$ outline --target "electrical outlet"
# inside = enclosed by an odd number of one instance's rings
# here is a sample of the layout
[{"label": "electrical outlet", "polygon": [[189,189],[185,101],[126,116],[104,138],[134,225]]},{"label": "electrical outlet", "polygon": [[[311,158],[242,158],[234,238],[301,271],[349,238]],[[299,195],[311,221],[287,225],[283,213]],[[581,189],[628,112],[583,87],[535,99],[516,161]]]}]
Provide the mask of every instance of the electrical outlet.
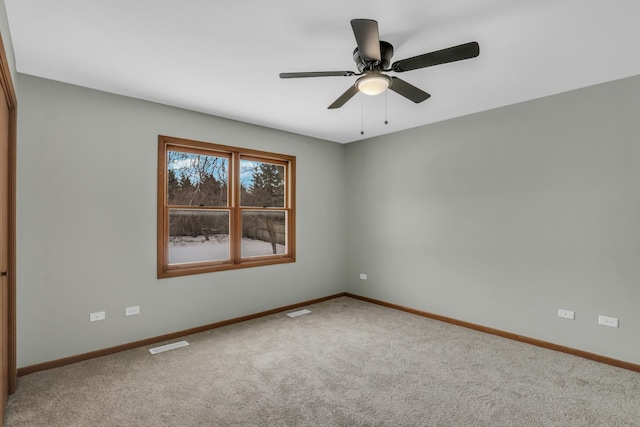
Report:
[{"label": "electrical outlet", "polygon": [[129,307],[125,308],[125,316],[129,316],[138,315],[140,314],[140,306],[132,306],[134,307]]},{"label": "electrical outlet", "polygon": [[618,320],[619,319],[600,315],[598,317],[598,324],[615,328],[618,328]]},{"label": "electrical outlet", "polygon": [[559,309],[558,312],[558,317],[564,318],[572,320],[576,319],[575,318],[575,312],[569,310]]},{"label": "electrical outlet", "polygon": [[360,279],[363,280],[367,280],[367,274],[361,273],[360,274]]},{"label": "electrical outlet", "polygon": [[103,310],[102,312],[98,312],[90,313],[89,318],[90,322],[92,322],[104,320],[106,319],[106,314]]}]

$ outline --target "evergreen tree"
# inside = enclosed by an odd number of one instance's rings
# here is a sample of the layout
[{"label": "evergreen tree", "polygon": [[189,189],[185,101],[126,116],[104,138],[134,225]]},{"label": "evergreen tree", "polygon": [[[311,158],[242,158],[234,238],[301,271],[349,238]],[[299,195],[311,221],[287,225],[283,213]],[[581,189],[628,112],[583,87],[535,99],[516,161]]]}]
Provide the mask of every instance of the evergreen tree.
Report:
[{"label": "evergreen tree", "polygon": [[284,167],[260,162],[253,172],[253,185],[251,192],[254,198],[254,202],[255,206],[270,207],[284,207]]}]

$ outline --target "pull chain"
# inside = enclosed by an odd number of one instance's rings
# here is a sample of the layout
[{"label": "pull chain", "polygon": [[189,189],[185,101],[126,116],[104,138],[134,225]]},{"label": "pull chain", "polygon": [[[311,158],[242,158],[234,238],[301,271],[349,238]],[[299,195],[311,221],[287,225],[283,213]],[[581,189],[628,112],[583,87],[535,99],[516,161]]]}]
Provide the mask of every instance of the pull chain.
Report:
[{"label": "pull chain", "polygon": [[385,93],[385,119],[384,124],[387,125],[388,125],[388,90],[386,90]]},{"label": "pull chain", "polygon": [[360,134],[363,135],[364,135],[364,107],[365,106],[361,105],[361,130]]}]

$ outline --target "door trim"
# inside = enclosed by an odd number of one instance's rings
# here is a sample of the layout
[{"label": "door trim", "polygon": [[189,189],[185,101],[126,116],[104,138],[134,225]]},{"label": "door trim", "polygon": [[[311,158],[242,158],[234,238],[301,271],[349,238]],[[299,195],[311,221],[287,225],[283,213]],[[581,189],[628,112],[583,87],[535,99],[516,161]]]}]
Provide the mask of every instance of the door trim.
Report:
[{"label": "door trim", "polygon": [[9,340],[8,381],[8,393],[13,394],[16,388],[17,378],[16,343],[16,178],[17,156],[17,99],[2,37],[0,33],[0,84],[4,91],[9,111],[9,191],[8,198],[9,202],[8,213],[9,228],[8,245],[8,292],[9,298],[8,305],[9,309],[8,318]]}]

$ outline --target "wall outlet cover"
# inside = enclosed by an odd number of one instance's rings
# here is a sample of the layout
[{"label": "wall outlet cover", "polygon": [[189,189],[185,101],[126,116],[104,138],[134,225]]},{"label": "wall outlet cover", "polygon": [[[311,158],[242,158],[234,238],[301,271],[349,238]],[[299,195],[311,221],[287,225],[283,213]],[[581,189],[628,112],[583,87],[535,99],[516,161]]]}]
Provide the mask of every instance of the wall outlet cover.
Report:
[{"label": "wall outlet cover", "polygon": [[102,312],[98,312],[90,313],[89,318],[90,322],[92,322],[104,320],[106,319],[106,314],[103,310]]},{"label": "wall outlet cover", "polygon": [[618,328],[618,320],[619,319],[606,316],[599,315],[598,318],[598,323],[601,325],[607,326],[609,327]]},{"label": "wall outlet cover", "polygon": [[559,309],[558,312],[558,317],[564,318],[572,320],[575,320],[575,312],[568,310],[563,309]]},{"label": "wall outlet cover", "polygon": [[138,306],[132,306],[134,307],[129,307],[125,308],[125,316],[131,316],[140,314],[140,307]]}]

